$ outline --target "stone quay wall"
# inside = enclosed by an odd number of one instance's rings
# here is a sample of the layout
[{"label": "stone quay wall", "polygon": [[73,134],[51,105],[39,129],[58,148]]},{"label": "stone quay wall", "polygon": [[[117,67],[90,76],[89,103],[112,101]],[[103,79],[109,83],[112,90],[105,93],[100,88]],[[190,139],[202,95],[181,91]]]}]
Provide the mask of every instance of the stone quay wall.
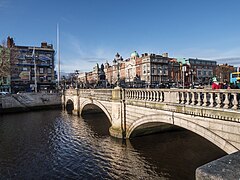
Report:
[{"label": "stone quay wall", "polygon": [[57,93],[22,93],[20,94],[11,94],[3,96],[0,97],[0,114],[5,113],[13,112],[17,112],[28,111],[36,109],[44,109],[56,107],[61,107],[61,94]]}]

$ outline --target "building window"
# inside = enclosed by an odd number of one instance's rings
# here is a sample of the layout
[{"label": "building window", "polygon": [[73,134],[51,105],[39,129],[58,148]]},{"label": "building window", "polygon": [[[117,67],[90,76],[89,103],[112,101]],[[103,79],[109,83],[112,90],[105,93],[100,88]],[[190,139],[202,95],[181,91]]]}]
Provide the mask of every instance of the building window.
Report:
[{"label": "building window", "polygon": [[44,69],[42,68],[39,69],[41,75],[42,74],[44,73]]},{"label": "building window", "polygon": [[48,74],[51,74],[51,68],[48,68]]},{"label": "building window", "polygon": [[198,76],[201,76],[202,74],[202,72],[200,71],[198,71]]}]

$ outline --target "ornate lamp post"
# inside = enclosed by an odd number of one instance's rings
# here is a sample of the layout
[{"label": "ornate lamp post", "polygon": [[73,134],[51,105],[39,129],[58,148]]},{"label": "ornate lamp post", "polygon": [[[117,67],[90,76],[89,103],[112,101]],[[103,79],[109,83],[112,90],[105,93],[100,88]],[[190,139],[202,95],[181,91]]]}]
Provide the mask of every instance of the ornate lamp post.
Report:
[{"label": "ornate lamp post", "polygon": [[122,56],[118,55],[120,54],[118,52],[115,56],[114,60],[113,61],[114,64],[117,64],[117,87],[120,87],[120,71],[119,73],[120,69],[120,61],[124,60],[123,59]]},{"label": "ornate lamp post", "polygon": [[76,85],[75,89],[78,89],[78,79],[79,71],[77,70],[75,70],[76,83]]}]

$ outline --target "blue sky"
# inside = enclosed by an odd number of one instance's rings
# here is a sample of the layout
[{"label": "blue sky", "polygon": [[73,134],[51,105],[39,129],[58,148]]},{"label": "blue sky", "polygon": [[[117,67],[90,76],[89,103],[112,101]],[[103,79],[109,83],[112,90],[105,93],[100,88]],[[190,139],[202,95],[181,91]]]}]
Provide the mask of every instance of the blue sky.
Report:
[{"label": "blue sky", "polygon": [[[89,71],[97,62],[102,63],[106,61],[112,61],[117,51],[125,58],[129,57],[131,53],[136,50],[140,54],[145,52],[154,53],[159,53],[168,52],[171,57],[187,57],[210,59],[215,59],[233,57],[240,57],[240,1],[238,0],[133,0],[43,0],[39,1],[29,0],[0,0],[0,41],[5,40],[9,36],[13,37],[17,45],[28,45],[39,46],[42,41],[46,41],[53,44],[56,49],[56,24],[59,23],[60,27],[60,38],[62,70],[66,72],[72,72],[77,69],[81,71]],[[234,65],[240,65],[240,58],[229,62],[219,61],[219,63],[228,63]]]}]

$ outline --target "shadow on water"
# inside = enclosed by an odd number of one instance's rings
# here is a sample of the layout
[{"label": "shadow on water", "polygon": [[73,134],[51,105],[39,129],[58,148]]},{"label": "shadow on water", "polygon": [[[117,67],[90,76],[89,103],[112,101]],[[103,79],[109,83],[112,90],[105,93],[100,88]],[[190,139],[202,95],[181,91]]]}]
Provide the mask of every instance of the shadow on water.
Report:
[{"label": "shadow on water", "polygon": [[146,136],[136,137],[130,140],[130,142],[133,148],[139,151],[142,156],[148,161],[156,167],[155,171],[160,174],[167,174],[170,179],[195,179],[195,172],[196,168],[211,161],[223,156],[227,154],[213,144],[201,137],[189,131],[185,130],[176,130],[178,131],[173,131],[150,135]]}]

